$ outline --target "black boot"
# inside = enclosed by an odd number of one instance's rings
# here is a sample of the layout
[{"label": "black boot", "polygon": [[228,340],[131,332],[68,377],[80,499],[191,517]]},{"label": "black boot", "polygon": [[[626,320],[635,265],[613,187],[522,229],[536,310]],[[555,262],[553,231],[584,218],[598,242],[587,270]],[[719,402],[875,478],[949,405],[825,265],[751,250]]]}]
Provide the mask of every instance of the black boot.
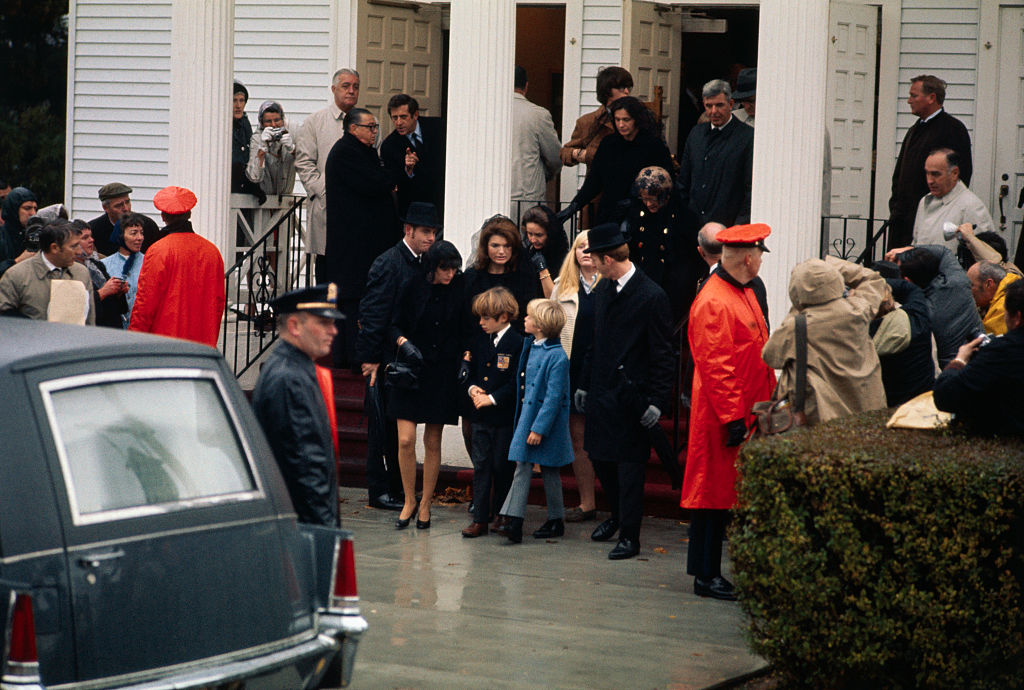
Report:
[{"label": "black boot", "polygon": [[505,529],[503,530],[503,534],[513,543],[522,543],[523,535],[522,529],[523,525],[523,517],[508,517]]},{"label": "black boot", "polygon": [[564,521],[561,519],[547,520],[540,528],[533,532],[534,539],[545,539],[555,537],[560,537],[564,535]]}]

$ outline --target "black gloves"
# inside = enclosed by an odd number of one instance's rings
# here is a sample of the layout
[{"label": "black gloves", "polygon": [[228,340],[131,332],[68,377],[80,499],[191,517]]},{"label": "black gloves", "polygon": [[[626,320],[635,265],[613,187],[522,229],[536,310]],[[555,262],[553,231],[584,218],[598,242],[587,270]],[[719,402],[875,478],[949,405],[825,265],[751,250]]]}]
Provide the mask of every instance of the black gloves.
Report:
[{"label": "black gloves", "polygon": [[530,260],[538,273],[548,269],[545,259],[542,252],[538,251],[530,256]]},{"label": "black gloves", "polygon": [[740,445],[746,437],[747,431],[745,420],[741,419],[730,421],[726,426],[728,434],[726,442],[726,447],[735,447]]},{"label": "black gloves", "polygon": [[457,374],[457,380],[460,385],[464,384],[467,382],[470,375],[470,362],[461,359]]},{"label": "black gloves", "polygon": [[574,199],[568,206],[554,215],[556,219],[559,223],[563,223],[568,219],[577,213],[580,209],[579,205]]},{"label": "black gloves", "polygon": [[423,365],[423,359],[422,354],[416,346],[411,341],[407,340],[399,346],[398,351],[399,357],[408,364],[413,366],[418,367]]}]

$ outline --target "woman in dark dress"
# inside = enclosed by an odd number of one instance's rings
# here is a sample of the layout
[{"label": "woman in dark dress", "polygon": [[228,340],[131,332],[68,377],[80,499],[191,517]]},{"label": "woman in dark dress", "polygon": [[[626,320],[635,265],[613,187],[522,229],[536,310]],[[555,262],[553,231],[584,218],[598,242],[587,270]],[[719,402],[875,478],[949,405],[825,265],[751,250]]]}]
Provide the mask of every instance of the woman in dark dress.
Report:
[{"label": "woman in dark dress", "polygon": [[649,109],[634,97],[623,97],[612,103],[611,108],[616,132],[603,138],[583,184],[569,206],[557,215],[563,221],[594,199],[597,195],[601,195],[594,224],[622,221],[625,210],[623,202],[628,202],[633,181],[639,172],[647,166],[658,166],[668,171],[674,170],[671,155],[660,134],[660,126]]},{"label": "woman in dark dress", "polygon": [[[552,298],[559,303],[566,315],[566,323],[560,334],[562,347],[570,360],[570,395],[580,387],[584,359],[593,341],[594,331],[594,288],[600,279],[592,255],[585,251],[588,247],[588,231],[582,231],[576,237],[561,267]],[[594,520],[596,516],[595,489],[595,477],[593,467],[583,446],[584,415],[573,407],[570,411],[569,425],[574,457],[572,465],[580,498],[580,506],[567,510],[565,519],[569,522],[580,522]]]},{"label": "woman in dark dress", "polygon": [[537,275],[544,298],[550,298],[554,285],[551,271],[557,271],[562,264],[568,251],[568,240],[562,225],[557,219],[554,212],[547,206],[539,205],[526,210],[521,219],[524,249]]},{"label": "woman in dark dress", "polygon": [[444,424],[457,424],[457,403],[459,392],[457,374],[461,357],[461,329],[464,316],[464,290],[460,270],[462,259],[454,245],[443,240],[434,244],[424,256],[426,281],[413,280],[403,289],[392,325],[391,335],[398,348],[399,358],[416,370],[419,382],[415,390],[392,388],[389,393],[387,413],[397,419],[399,464],[405,496],[405,504],[396,523],[396,529],[405,529],[416,509],[415,490],[417,470],[416,447],[416,425],[425,424],[424,435],[423,490],[416,523],[418,529],[429,529],[431,504],[440,468],[442,431]]},{"label": "woman in dark dress", "polygon": [[466,337],[476,326],[476,320],[471,314],[469,306],[475,296],[491,288],[500,286],[509,290],[515,297],[520,310],[520,316],[513,324],[519,332],[523,332],[522,321],[526,313],[526,307],[530,300],[543,296],[534,266],[523,257],[523,246],[520,234],[515,225],[508,217],[499,214],[488,219],[481,228],[474,265],[465,272],[466,300]]}]

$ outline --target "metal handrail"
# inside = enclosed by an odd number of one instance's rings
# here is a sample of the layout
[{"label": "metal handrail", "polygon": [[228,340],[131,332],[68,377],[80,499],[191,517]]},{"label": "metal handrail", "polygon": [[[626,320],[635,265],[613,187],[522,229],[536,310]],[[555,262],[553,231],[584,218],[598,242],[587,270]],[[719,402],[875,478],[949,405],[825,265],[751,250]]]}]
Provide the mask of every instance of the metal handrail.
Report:
[{"label": "metal handrail", "polygon": [[[820,258],[830,255],[859,264],[869,264],[876,260],[879,241],[884,245],[888,235],[890,221],[864,217],[822,216],[820,231]],[[834,237],[832,230],[836,223],[840,224],[841,231]],[[864,241],[863,249],[857,253],[860,238]],[[862,229],[858,231],[850,227],[862,225]],[[877,230],[872,229],[878,222],[882,222]]]},{"label": "metal handrail", "polygon": [[[269,304],[278,294],[311,284],[312,269],[309,254],[304,251],[301,211],[306,196],[294,196],[290,207],[251,247],[240,253],[236,261],[225,273],[225,293],[227,297],[223,322],[222,352],[236,377],[240,377],[267,351],[278,337]],[[229,332],[231,324],[235,326],[233,340]]]}]

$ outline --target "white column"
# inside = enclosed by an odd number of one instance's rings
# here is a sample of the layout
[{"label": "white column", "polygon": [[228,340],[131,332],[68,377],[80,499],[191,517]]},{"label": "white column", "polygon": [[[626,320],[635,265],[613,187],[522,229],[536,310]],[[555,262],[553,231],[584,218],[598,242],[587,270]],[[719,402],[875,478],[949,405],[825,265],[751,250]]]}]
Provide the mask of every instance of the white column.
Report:
[{"label": "white column", "polygon": [[511,142],[513,78],[515,43],[515,0],[452,0],[450,41],[444,237],[456,245],[466,260],[471,236],[488,216],[498,213],[508,213],[511,193]]},{"label": "white column", "polygon": [[766,285],[772,326],[777,326],[789,310],[788,285],[790,271],[796,264],[819,255],[820,223],[826,106],[828,19],[828,2],[799,0],[761,0],[759,23],[757,122],[755,136],[751,221],[769,223],[773,232],[766,242],[771,251],[764,256],[761,276]]},{"label": "white column", "polygon": [[234,35],[234,0],[172,2],[169,146],[168,151],[168,184],[190,188],[199,200],[191,215],[195,231],[218,246],[228,265],[235,238],[230,209],[231,120],[231,94]]}]

